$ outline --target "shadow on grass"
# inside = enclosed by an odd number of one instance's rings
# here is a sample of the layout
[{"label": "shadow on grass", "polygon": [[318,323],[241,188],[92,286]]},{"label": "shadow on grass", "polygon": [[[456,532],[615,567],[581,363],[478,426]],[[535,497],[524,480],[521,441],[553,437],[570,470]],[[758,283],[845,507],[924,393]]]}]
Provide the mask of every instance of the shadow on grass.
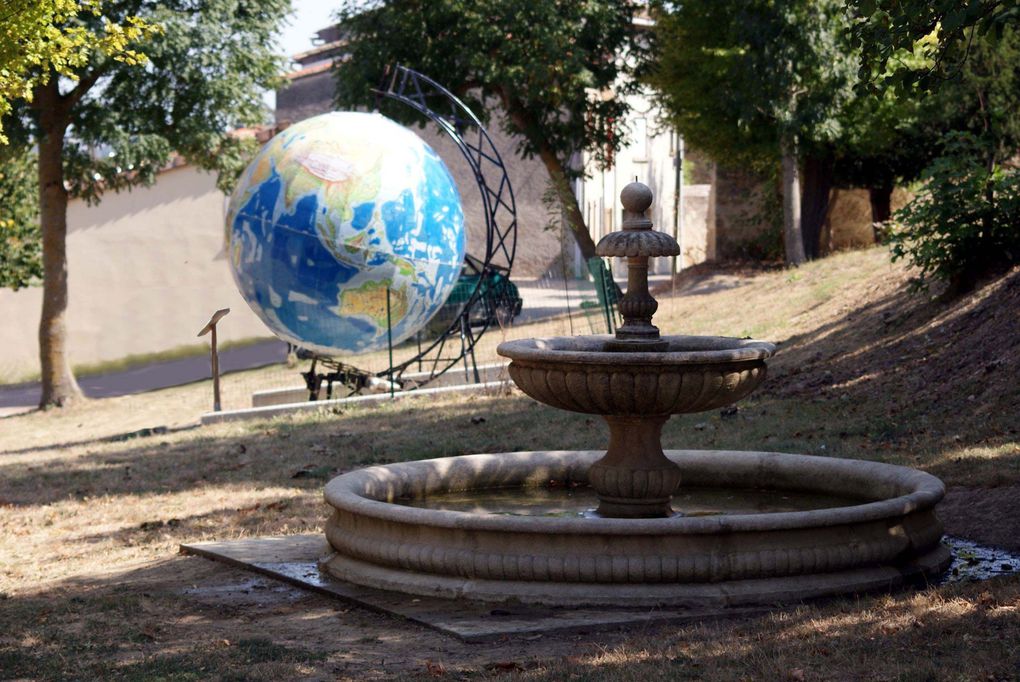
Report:
[{"label": "shadow on grass", "polygon": [[0,674],[5,679],[251,680],[334,679],[346,664],[377,673],[387,669],[386,659],[429,658],[432,653],[422,648],[422,627],[354,608],[340,602],[198,557],[168,557],[113,574],[67,580],[27,597],[0,597]]},{"label": "shadow on grass", "polygon": [[[91,679],[158,680],[253,679],[251,672],[264,679],[285,679],[297,674],[297,665],[323,661],[328,654],[306,648],[295,641],[275,641],[257,629],[239,624],[229,638],[201,637],[188,632],[205,619],[237,618],[237,612],[181,597],[165,582],[172,569],[165,564],[127,574],[116,581],[153,590],[148,593],[114,584],[95,583],[67,598],[68,588],[29,598],[8,600],[1,618],[5,637],[0,640],[0,669],[5,679]],[[180,622],[189,619],[194,622],[190,627]]]},{"label": "shadow on grass", "polygon": [[272,485],[315,489],[332,476],[364,465],[475,453],[538,449],[600,447],[607,439],[601,419],[550,410],[524,398],[488,398],[431,409],[424,401],[403,402],[380,409],[353,410],[339,415],[320,414],[298,421],[251,422],[242,426],[242,434],[212,437],[195,430],[178,439],[141,438],[125,442],[123,449],[106,449],[33,467],[24,463],[0,465],[0,499],[11,505],[37,505],[104,495],[134,495],[175,493],[228,484]]},{"label": "shadow on grass", "polygon": [[[604,449],[608,432],[600,417],[551,410],[523,397],[478,399],[431,408],[420,400],[335,415],[322,414],[299,421],[250,422],[226,435],[213,437],[200,430],[124,441],[123,446],[50,461],[36,467],[24,463],[0,465],[0,500],[9,505],[28,506],[95,497],[178,493],[225,485],[270,486],[316,490],[330,477],[365,465],[476,453],[552,449]],[[996,482],[1020,481],[1020,449],[1009,449],[1015,438],[1006,424],[1015,419],[1014,405],[1000,405],[990,412],[998,417],[999,430],[982,421],[963,430],[958,420],[934,416],[922,424],[879,396],[850,387],[810,394],[768,388],[761,397],[742,402],[736,417],[724,417],[718,412],[674,417],[662,433],[666,448],[767,450],[862,458],[920,467],[968,484],[990,477]],[[970,459],[954,453],[977,444],[991,448],[985,459]]]},{"label": "shadow on grass", "polygon": [[128,432],[107,436],[75,441],[68,441],[22,448],[0,450],[0,456],[7,455],[14,455],[51,450],[72,449],[70,448],[121,442],[157,435],[164,435],[197,429],[202,426],[198,421],[194,423],[182,426],[169,427],[163,426],[147,427]]},{"label": "shadow on grass", "polygon": [[543,670],[527,675],[529,680],[678,680],[915,680],[919,681],[956,679],[1011,680],[1020,677],[1020,652],[1015,645],[1020,639],[1020,579],[1012,578],[955,587],[812,604],[775,612],[758,619],[636,634],[626,643],[589,656],[574,656],[546,665]]},{"label": "shadow on grass", "polygon": [[1016,382],[1020,344],[1016,321],[1020,316],[1020,269],[967,298],[950,304],[921,300],[904,290],[850,311],[837,320],[790,339],[782,347],[773,364],[775,370],[763,393],[769,397],[825,402],[836,405],[834,411],[856,413],[873,422],[872,439],[925,450],[926,455],[973,445],[995,446],[1016,441],[1020,430],[1015,406],[1020,403],[1020,383]]},{"label": "shadow on grass", "polygon": [[354,678],[425,679],[430,674],[422,662],[439,658],[451,678],[507,679],[497,671],[518,668],[531,680],[817,679],[828,680],[1014,679],[1020,668],[1020,577],[792,606],[763,616],[679,626],[646,626],[619,633],[548,635],[539,641],[510,638],[484,651],[481,645],[464,645],[399,620],[377,616],[320,596],[281,588],[276,592],[263,579],[199,558],[172,558],[96,580],[69,581],[34,596],[6,600],[0,612],[0,668],[6,676],[39,679],[276,679],[335,677],[340,671]]}]

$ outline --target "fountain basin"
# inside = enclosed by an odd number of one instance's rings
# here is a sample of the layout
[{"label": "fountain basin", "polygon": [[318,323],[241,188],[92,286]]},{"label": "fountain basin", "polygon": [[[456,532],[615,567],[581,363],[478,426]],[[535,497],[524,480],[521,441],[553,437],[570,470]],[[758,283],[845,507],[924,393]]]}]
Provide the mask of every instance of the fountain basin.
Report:
[{"label": "fountain basin", "polygon": [[653,352],[627,352],[608,350],[615,338],[607,335],[579,337],[558,337],[517,340],[501,343],[496,352],[512,360],[508,371],[516,385],[531,397],[553,407],[576,412],[604,415],[664,415],[705,411],[728,405],[748,395],[765,379],[766,361],[776,351],[773,344],[755,340],[708,336],[662,336],[667,349]]},{"label": "fountain basin", "polygon": [[627,341],[608,336],[584,336],[517,340],[500,344],[496,352],[512,360],[508,370],[516,385],[531,397],[555,408],[602,415],[611,429],[606,455],[592,465],[587,477],[600,496],[600,513],[621,518],[648,518],[669,516],[671,496],[683,479],[683,470],[664,456],[661,445],[661,429],[672,414],[703,411],[722,407],[745,397],[765,379],[767,359],[776,351],[773,344],[761,341],[711,336],[667,336],[648,341]]},{"label": "fountain basin", "polygon": [[784,490],[857,498],[858,504],[803,511],[646,519],[526,517],[478,514],[395,504],[400,498],[420,498],[449,492],[548,485],[549,481],[586,484],[589,467],[604,453],[596,451],[526,452],[465,456],[373,467],[338,476],[327,485],[324,497],[333,510],[325,533],[335,553],[323,561],[322,568],[337,577],[361,585],[421,595],[562,605],[709,605],[768,604],[828,595],[888,588],[944,571],[950,555],[940,543],[942,528],[933,511],[945,490],[939,479],[912,469],[874,462],[773,453],[683,450],[665,452],[669,459],[683,468],[686,486]]}]

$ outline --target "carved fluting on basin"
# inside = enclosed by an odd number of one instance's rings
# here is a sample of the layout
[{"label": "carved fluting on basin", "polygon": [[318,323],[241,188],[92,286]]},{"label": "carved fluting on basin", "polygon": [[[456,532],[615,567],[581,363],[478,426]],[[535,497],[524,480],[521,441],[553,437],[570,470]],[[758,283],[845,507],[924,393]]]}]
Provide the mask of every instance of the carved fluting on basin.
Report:
[{"label": "carved fluting on basin", "polygon": [[422,498],[451,491],[539,485],[551,479],[581,483],[602,452],[525,452],[466,456],[379,466],[342,475],[327,484],[325,498],[334,511],[325,532],[336,553],[324,567],[338,577],[364,585],[428,595],[567,604],[682,604],[705,599],[714,603],[769,603],[847,591],[886,588],[908,574],[935,574],[944,569],[949,556],[939,543],[943,530],[933,511],[945,492],[940,480],[923,472],[876,462],[771,453],[716,451],[669,451],[667,457],[684,465],[685,484],[740,489],[773,488],[857,497],[860,504],[807,511],[650,519],[613,519],[503,516],[393,505],[392,500],[403,497]]},{"label": "carved fluting on basin", "polygon": [[766,377],[766,360],[775,351],[772,343],[721,337],[666,336],[659,339],[664,351],[626,352],[608,350],[610,337],[560,337],[504,342],[497,351],[512,360],[508,371],[518,387],[532,398],[559,409],[602,415],[610,427],[610,442],[605,456],[593,466],[588,478],[602,501],[598,510],[602,515],[624,518],[669,516],[671,495],[682,482],[682,470],[662,454],[660,430],[670,415],[717,409],[741,399],[753,391]]},{"label": "carved fluting on basin", "polygon": [[[763,360],[730,365],[629,367],[590,365],[581,366],[555,362],[541,363],[514,360],[510,365],[509,372],[516,385],[529,396],[550,406],[570,411],[604,415],[665,415],[705,411],[728,405],[749,395],[765,379],[766,367]],[[501,351],[510,351],[501,345]]]}]

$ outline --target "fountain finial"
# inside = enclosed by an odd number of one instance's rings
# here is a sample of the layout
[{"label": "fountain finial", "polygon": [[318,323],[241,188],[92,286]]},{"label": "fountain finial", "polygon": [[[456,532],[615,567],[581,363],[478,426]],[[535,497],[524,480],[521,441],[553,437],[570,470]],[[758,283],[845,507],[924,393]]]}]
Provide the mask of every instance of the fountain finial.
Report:
[{"label": "fountain finial", "polygon": [[596,247],[596,255],[627,257],[628,269],[627,292],[621,300],[619,306],[625,322],[617,330],[615,340],[608,343],[607,349],[622,351],[662,351],[669,345],[660,339],[659,330],[650,322],[659,305],[648,289],[648,258],[652,257],[680,255],[680,248],[676,240],[669,235],[652,229],[652,223],[645,214],[652,202],[653,194],[646,184],[635,182],[627,185],[620,194],[621,202],[624,207],[623,230],[607,234]]},{"label": "fountain finial", "polygon": [[[627,185],[622,191],[620,197],[625,211],[632,214],[642,217],[644,213],[651,205],[653,198],[653,194],[648,186],[639,182],[634,182]],[[627,229],[627,225],[624,225],[624,229]],[[649,220],[649,228],[651,227]]]}]

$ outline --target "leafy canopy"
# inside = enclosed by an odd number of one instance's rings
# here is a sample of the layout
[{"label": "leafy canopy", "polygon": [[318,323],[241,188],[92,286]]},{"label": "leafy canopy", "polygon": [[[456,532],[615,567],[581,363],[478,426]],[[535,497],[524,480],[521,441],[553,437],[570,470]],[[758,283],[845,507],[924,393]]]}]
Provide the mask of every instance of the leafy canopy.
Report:
[{"label": "leafy canopy", "polygon": [[88,9],[66,20],[89,35],[101,35],[114,25],[142,25],[150,28],[132,34],[138,41],[126,44],[125,51],[113,56],[99,49],[89,49],[85,57],[64,62],[57,111],[44,112],[38,104],[40,87],[49,87],[59,72],[48,62],[34,68],[29,76],[35,81],[33,102],[17,102],[5,122],[13,143],[28,147],[45,135],[63,135],[63,175],[71,195],[96,202],[104,191],[116,191],[138,184],[150,184],[174,152],[201,167],[220,171],[221,188],[228,187],[246,159],[244,151],[257,143],[228,134],[233,128],[261,124],[268,116],[260,93],[278,84],[284,61],[272,49],[279,26],[290,7],[289,0],[125,0],[104,4],[102,15]]},{"label": "leafy canopy", "polygon": [[776,160],[781,137],[797,138],[803,146],[827,144],[842,135],[841,111],[850,98],[856,64],[846,48],[845,35],[847,25],[842,3],[835,0],[694,0],[659,5],[656,10],[656,49],[648,78],[659,94],[661,104],[691,144],[718,159],[771,166]]},{"label": "leafy canopy", "polygon": [[860,75],[862,83],[868,84],[887,79],[901,90],[917,85],[924,91],[935,89],[944,78],[955,74],[972,53],[976,40],[983,39],[999,40],[1009,26],[1020,22],[1020,0],[848,0],[848,6],[852,21],[853,44],[861,53]]},{"label": "leafy canopy", "polygon": [[961,292],[973,287],[979,277],[999,267],[1020,261],[1020,175],[1015,162],[1015,153],[1020,144],[1020,31],[1008,27],[1000,38],[976,38],[968,58],[953,78],[942,81],[930,98],[938,108],[940,116],[956,130],[931,137],[925,142],[939,154],[924,173],[925,184],[916,198],[896,216],[898,223],[891,237],[894,257],[907,260],[919,269],[918,284],[925,287],[932,278],[949,281],[951,291]]},{"label": "leafy canopy", "polygon": [[971,133],[956,133],[946,137],[943,153],[925,171],[922,189],[914,200],[899,212],[890,240],[894,260],[905,259],[918,270],[918,276],[912,281],[916,288],[925,288],[932,279],[949,281],[954,287],[970,288],[974,277],[996,266],[1020,261],[1020,169],[995,163],[989,166],[983,157],[983,144]]},{"label": "leafy canopy", "polygon": [[38,229],[38,193],[36,188],[35,155],[31,150],[14,150],[0,148],[0,288],[17,289],[36,284],[42,276],[41,251]]},{"label": "leafy canopy", "polygon": [[[622,146],[624,116],[629,109],[623,97],[637,87],[629,77],[640,48],[632,21],[633,3],[627,0],[399,0],[378,3],[368,9],[359,0],[344,0],[337,18],[347,41],[348,57],[337,65],[337,101],[341,107],[374,106],[377,101],[372,91],[382,83],[386,66],[399,62],[432,77],[463,99],[468,106],[485,117],[497,102],[506,115],[503,119],[505,131],[519,136],[519,153],[530,156],[553,154],[567,176],[581,172],[568,163],[572,154],[587,149],[597,160],[606,161]],[[404,122],[421,122],[407,107],[383,101],[385,113]]]},{"label": "leafy canopy", "polygon": [[[145,57],[132,48],[131,44],[156,32],[159,28],[134,15],[124,15],[118,22],[103,13],[103,0],[9,0],[0,11],[0,143],[6,143],[1,118],[9,113],[14,100],[31,100],[35,85],[47,83],[52,75],[72,77],[96,55],[130,64],[139,64]],[[91,15],[93,21],[86,23],[79,21],[79,15]]]}]

